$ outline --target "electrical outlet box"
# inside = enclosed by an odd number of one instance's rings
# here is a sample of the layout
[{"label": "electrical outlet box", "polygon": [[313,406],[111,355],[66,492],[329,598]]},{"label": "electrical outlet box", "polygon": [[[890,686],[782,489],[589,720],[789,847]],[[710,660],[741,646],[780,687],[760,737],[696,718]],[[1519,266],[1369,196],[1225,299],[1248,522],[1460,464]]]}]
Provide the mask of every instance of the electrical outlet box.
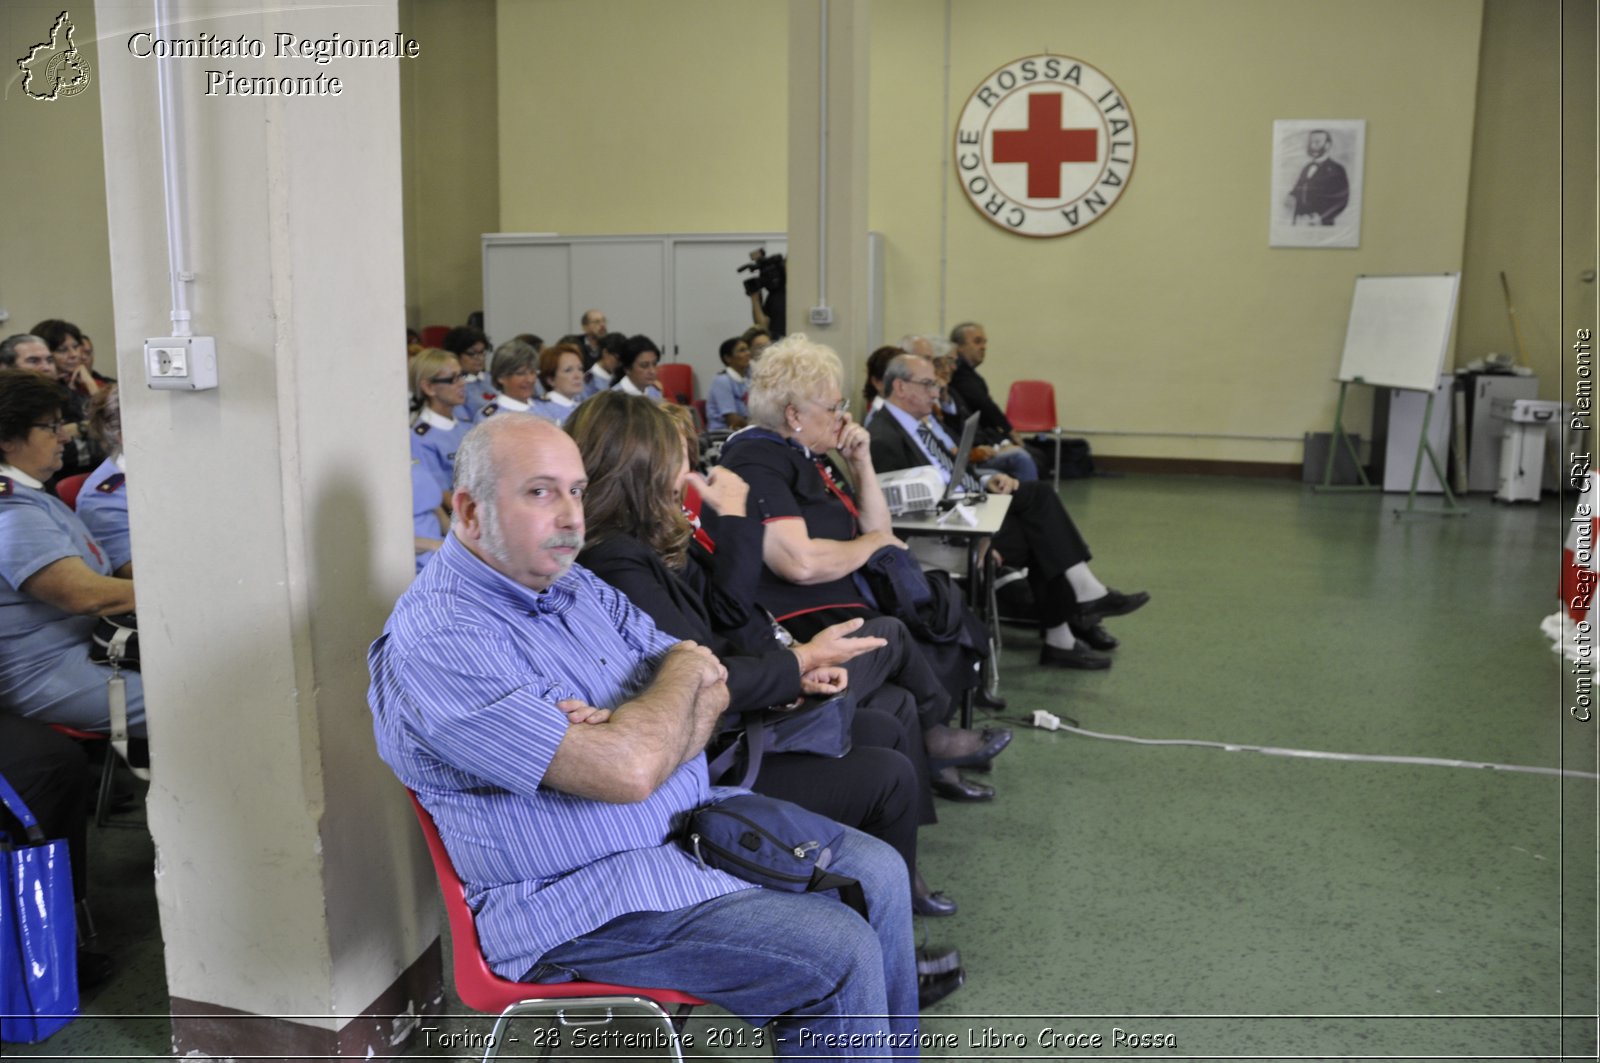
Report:
[{"label": "electrical outlet box", "polygon": [[145,367],[148,387],[156,389],[197,391],[216,388],[218,384],[215,344],[213,337],[164,337],[148,339],[145,343]]},{"label": "electrical outlet box", "polygon": [[814,325],[826,326],[833,324],[833,314],[831,308],[826,306],[810,307],[809,314],[809,322]]}]

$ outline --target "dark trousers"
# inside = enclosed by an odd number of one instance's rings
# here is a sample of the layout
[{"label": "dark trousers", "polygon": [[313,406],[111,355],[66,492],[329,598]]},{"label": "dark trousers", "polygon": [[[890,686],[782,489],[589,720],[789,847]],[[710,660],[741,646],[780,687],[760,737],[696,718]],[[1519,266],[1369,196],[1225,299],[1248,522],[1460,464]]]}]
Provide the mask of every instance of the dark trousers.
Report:
[{"label": "dark trousers", "polygon": [[927,790],[904,752],[906,737],[904,727],[889,713],[858,707],[852,728],[853,747],[845,757],[833,758],[809,754],[766,754],[762,759],[752,790],[791,802],[858,829],[891,845],[905,861],[909,873],[915,870],[918,821],[918,794]]},{"label": "dark trousers", "polygon": [[1048,481],[1041,480],[1021,484],[1013,495],[1006,517],[993,539],[993,545],[1000,553],[1006,565],[1028,569],[1028,578],[1042,622],[1047,628],[1065,622],[1073,613],[1077,603],[1064,574],[1072,566],[1092,559],[1089,547]]},{"label": "dark trousers", "polygon": [[[87,757],[78,743],[31,719],[0,711],[0,773],[13,787],[36,818],[46,839],[65,839],[68,844],[75,895],[80,901],[85,896],[87,860],[86,835],[88,796]],[[12,838],[26,844],[20,824],[0,805],[0,823]]]}]

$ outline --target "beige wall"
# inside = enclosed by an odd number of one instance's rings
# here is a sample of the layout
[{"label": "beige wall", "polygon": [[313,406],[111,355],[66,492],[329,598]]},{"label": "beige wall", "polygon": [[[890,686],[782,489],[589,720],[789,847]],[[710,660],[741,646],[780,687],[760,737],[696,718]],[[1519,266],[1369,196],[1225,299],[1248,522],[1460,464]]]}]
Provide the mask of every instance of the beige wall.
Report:
[{"label": "beige wall", "polygon": [[500,0],[498,25],[501,229],[508,232],[609,233],[782,230],[786,223],[787,4],[768,0]]},{"label": "beige wall", "polygon": [[48,102],[31,100],[23,92],[15,60],[46,38],[63,5],[57,0],[9,0],[0,6],[0,57],[0,141],[7,157],[0,171],[0,305],[11,317],[0,324],[0,337],[27,330],[46,317],[71,320],[96,340],[96,369],[114,376],[114,341],[101,126],[99,54],[93,5],[73,4],[74,42],[90,64],[91,87],[80,95]]},{"label": "beige wall", "polygon": [[1519,355],[1498,274],[1506,272],[1529,364],[1540,378],[1540,398],[1560,398],[1560,372],[1565,363],[1560,337],[1561,257],[1553,251],[1560,242],[1562,169],[1557,163],[1562,121],[1560,109],[1552,104],[1560,94],[1561,0],[1486,0],[1484,28],[1457,354],[1462,365],[1494,352]]},{"label": "beige wall", "polygon": [[[980,218],[953,187],[941,208],[941,166],[950,143],[938,88],[943,38],[938,6],[911,0],[877,0],[875,15],[872,223],[889,241],[888,335],[982,319],[991,340],[986,376],[1001,394],[1014,378],[1039,377],[1055,383],[1062,424],[1117,433],[1091,436],[1100,453],[1297,463],[1302,432],[1332,427],[1338,368],[1354,278],[1359,273],[1437,272],[1461,268],[1480,18],[1479,4],[1457,0],[1357,0],[1337,7],[1275,0],[1125,0],[1115,5],[1027,0],[951,5],[949,112],[954,116],[986,73],[1012,59],[1050,47],[1092,62],[1116,82],[1136,116],[1141,145],[1131,184],[1108,216],[1074,235],[1048,241],[1016,238]],[[1368,124],[1362,245],[1356,250],[1271,249],[1267,242],[1272,121],[1281,118],[1365,118]],[[948,225],[948,296],[941,315],[938,273],[941,225]]]},{"label": "beige wall", "polygon": [[405,188],[406,316],[412,327],[464,324],[468,314],[482,308],[481,232],[499,231],[499,185],[495,24],[496,0],[399,0],[401,26],[423,46],[418,60],[401,65],[402,162]]}]

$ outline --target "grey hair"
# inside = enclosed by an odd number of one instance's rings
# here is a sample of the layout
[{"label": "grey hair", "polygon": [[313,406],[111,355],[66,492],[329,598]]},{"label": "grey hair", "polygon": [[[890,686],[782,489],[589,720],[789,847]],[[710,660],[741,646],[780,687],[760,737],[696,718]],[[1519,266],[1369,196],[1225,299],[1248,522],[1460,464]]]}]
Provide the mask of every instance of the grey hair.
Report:
[{"label": "grey hair", "polygon": [[13,334],[0,342],[0,368],[14,368],[17,363],[17,350],[20,346],[30,342],[42,344],[48,349],[48,345],[41,337],[29,333]]},{"label": "grey hair", "polygon": [[[499,470],[494,460],[493,447],[498,436],[526,421],[546,422],[530,413],[502,412],[482,422],[470,430],[458,446],[454,462],[453,490],[468,494],[477,505],[481,544],[486,551],[503,564],[509,564],[509,554],[499,527],[497,501]],[[452,515],[452,529],[459,529],[462,519],[458,507]]]},{"label": "grey hair", "polygon": [[489,372],[492,384],[498,389],[503,378],[525,368],[537,373],[539,358],[539,353],[532,345],[522,341],[513,339],[502,344],[495,349]]},{"label": "grey hair", "polygon": [[926,343],[930,353],[925,356],[935,361],[948,356],[952,353],[954,346],[951,342],[943,338],[932,335],[918,334],[907,334],[902,337],[897,345],[901,351],[910,354],[918,353],[913,348],[919,343]]},{"label": "grey hair", "polygon": [[885,369],[882,379],[882,394],[886,400],[893,398],[895,381],[911,381],[913,377],[912,362],[917,361],[929,361],[924,356],[907,353],[894,357]]},{"label": "grey hair", "polygon": [[952,344],[958,346],[963,341],[966,330],[982,327],[977,322],[969,321],[964,321],[953,327],[949,335],[949,339]]}]

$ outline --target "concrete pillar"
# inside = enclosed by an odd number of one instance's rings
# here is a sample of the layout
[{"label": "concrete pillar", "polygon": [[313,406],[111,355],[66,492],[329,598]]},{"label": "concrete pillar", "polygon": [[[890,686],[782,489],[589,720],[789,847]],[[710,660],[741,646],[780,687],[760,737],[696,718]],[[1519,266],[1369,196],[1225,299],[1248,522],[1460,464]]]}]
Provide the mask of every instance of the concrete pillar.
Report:
[{"label": "concrete pillar", "polygon": [[[870,0],[790,0],[789,53],[789,97],[788,328],[834,347],[846,365],[845,396],[858,392],[868,344],[868,133]],[[832,325],[812,324],[808,312],[819,305],[832,310]]]},{"label": "concrete pillar", "polygon": [[[148,802],[177,1055],[392,1057],[441,994],[435,883],[403,792],[374,751],[364,654],[412,572],[405,388],[398,59],[345,57],[326,64],[280,54],[281,35],[393,40],[398,27],[395,0],[363,0],[331,6],[308,0],[246,6],[227,0],[174,0],[170,37],[261,41],[265,57],[180,58],[173,63],[183,147],[194,334],[215,337],[221,387],[196,393],[146,389],[141,344],[171,330],[156,61],[146,57],[153,5],[100,0],[97,11],[113,298],[154,781]],[[323,79],[296,96],[239,95],[237,78]]]}]

